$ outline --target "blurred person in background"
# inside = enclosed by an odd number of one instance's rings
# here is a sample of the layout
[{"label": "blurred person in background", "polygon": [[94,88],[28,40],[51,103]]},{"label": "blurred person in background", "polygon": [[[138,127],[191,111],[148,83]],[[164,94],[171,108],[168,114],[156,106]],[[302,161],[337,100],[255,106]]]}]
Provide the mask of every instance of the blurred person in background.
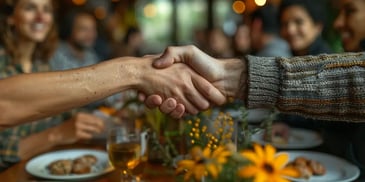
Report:
[{"label": "blurred person in background", "polygon": [[[252,13],[249,20],[250,32],[250,40],[252,52],[251,54],[256,56],[265,57],[290,57],[291,55],[289,47],[285,40],[281,39],[279,35],[279,27],[277,19],[277,14],[278,12],[276,7],[268,3],[266,6],[260,7],[253,12]],[[257,108],[255,109],[248,109],[248,120],[254,122],[258,122],[262,121],[270,115],[271,111],[270,109]]]},{"label": "blurred person in background", "polygon": [[[52,0],[10,0],[1,4],[0,21],[1,25],[0,31],[1,35],[0,52],[0,78],[4,78],[24,73],[50,71],[48,62],[54,51],[57,40],[57,34],[53,20],[54,18],[54,6]],[[94,133],[98,133],[102,131],[104,127],[102,120],[92,115],[84,113],[78,113],[72,117],[66,113],[58,116],[48,118],[31,123],[4,130],[0,132],[0,170],[4,170],[13,164],[23,159],[27,159],[52,147],[58,145],[74,143],[79,140],[91,138]]]},{"label": "blurred person in background", "polygon": [[[294,56],[315,55],[329,53],[333,52],[322,37],[323,28],[326,24],[326,12],[323,5],[324,5],[321,1],[315,2],[308,0],[283,0],[280,5],[279,10],[280,32],[283,38],[287,41]],[[330,127],[325,124],[327,122],[309,119],[295,115],[279,114],[278,119],[293,127],[304,128],[319,131]]]},{"label": "blurred person in background", "polygon": [[208,36],[208,50],[212,56],[220,58],[225,58],[232,57],[233,55],[233,51],[231,45],[232,45],[231,42],[230,38],[227,36],[221,28],[214,28],[210,30]]},{"label": "blurred person in background", "polygon": [[335,29],[340,33],[342,43],[344,50],[348,52],[352,52],[365,51],[365,26],[363,26],[365,19],[365,0],[340,0],[340,4],[338,5],[340,8],[339,14],[335,20],[334,25]]},{"label": "blurred person in background", "polygon": [[241,23],[237,25],[237,28],[234,35],[233,40],[234,56],[237,57],[241,57],[246,55],[250,53],[251,48],[250,37],[250,29],[247,24],[243,23]]},{"label": "blurred person in background", "polygon": [[[52,71],[61,70],[65,70],[78,68],[87,66],[95,64],[101,61],[94,49],[95,42],[97,37],[97,23],[95,18],[91,12],[85,9],[75,9],[70,10],[70,11],[63,20],[60,24],[60,36],[63,41],[60,41],[56,50],[53,56],[50,61],[50,67]],[[73,112],[81,111],[90,112],[95,109],[104,104],[105,99],[104,101],[100,101],[89,104],[85,107],[74,110]],[[115,100],[115,97],[110,97],[109,101],[110,100]]]},{"label": "blurred person in background", "polygon": [[54,70],[63,70],[77,68],[87,66],[98,63],[100,60],[97,55],[94,49],[93,49],[95,41],[97,37],[97,33],[96,20],[93,15],[86,10],[75,9],[71,11],[63,21],[60,27],[62,32],[61,36],[65,41],[60,42],[54,56],[50,61],[51,69]]},{"label": "blurred person in background", "polygon": [[326,53],[331,53],[333,52],[325,41],[322,36],[323,29],[326,24],[326,12],[324,8],[324,4],[320,1],[315,2],[310,0],[283,0],[280,5],[279,9],[280,31],[281,36],[288,42],[291,50],[294,56],[315,55]]},{"label": "blurred person in background", "polygon": [[291,55],[289,47],[286,41],[279,37],[279,24],[277,19],[278,11],[276,7],[268,3],[266,6],[260,7],[253,12],[250,17],[250,36],[251,42],[252,54],[256,56],[268,57],[279,56],[286,57],[290,57]]},{"label": "blurred person in background", "polygon": [[195,28],[193,32],[193,33],[192,37],[193,35],[192,41],[193,39],[193,44],[200,49],[204,51],[207,51],[208,47],[208,42],[207,29],[203,28]]},{"label": "blurred person in background", "polygon": [[[332,153],[345,158],[360,167],[361,173],[360,177],[357,181],[365,181],[365,132],[365,124],[361,123],[347,123],[340,125],[335,125],[332,130],[328,130],[323,134],[325,138],[329,138],[327,147]],[[334,23],[334,28],[340,33],[342,45],[346,52],[361,52],[365,51],[365,26],[363,26],[365,19],[365,0],[338,0],[338,6],[339,12]]]},{"label": "blurred person in background", "polygon": [[116,47],[114,51],[113,52],[114,57],[129,56],[137,56],[135,57],[143,56],[142,49],[143,49],[144,41],[143,35],[140,29],[136,27],[129,27],[122,41],[120,42],[121,46]]}]

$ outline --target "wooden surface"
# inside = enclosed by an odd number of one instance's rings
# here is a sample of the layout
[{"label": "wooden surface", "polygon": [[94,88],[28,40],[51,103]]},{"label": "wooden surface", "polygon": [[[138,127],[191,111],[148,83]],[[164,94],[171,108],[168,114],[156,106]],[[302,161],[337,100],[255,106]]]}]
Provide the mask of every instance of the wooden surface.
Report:
[{"label": "wooden surface", "polygon": [[[11,167],[5,171],[0,174],[0,182],[20,182],[53,181],[51,180],[43,179],[35,177],[26,172],[25,167],[27,161],[23,161]],[[156,164],[147,164],[145,168],[143,173],[142,180],[148,182],[169,182],[176,181],[176,176],[174,176],[174,170],[171,168]],[[60,150],[69,149],[93,149],[105,151],[105,145],[100,143],[90,144],[92,143],[86,144],[81,143],[70,145],[54,148],[44,153]],[[120,182],[120,173],[116,170],[115,170],[107,174],[91,179],[83,180],[90,182]]]}]

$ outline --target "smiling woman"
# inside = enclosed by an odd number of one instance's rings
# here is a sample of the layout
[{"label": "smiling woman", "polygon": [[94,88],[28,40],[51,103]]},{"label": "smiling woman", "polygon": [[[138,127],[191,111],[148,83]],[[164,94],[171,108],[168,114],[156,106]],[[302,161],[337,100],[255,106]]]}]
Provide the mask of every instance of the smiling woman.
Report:
[{"label": "smiling woman", "polygon": [[[0,31],[1,36],[0,43],[0,79],[24,73],[48,71],[48,60],[52,56],[57,40],[57,36],[53,19],[53,1],[49,0],[9,0],[0,5],[7,11],[0,11],[0,22],[1,26]],[[46,150],[53,146],[73,143],[81,139],[87,139],[91,138],[93,133],[98,133],[102,131],[103,127],[103,121],[95,116],[84,113],[78,113],[74,116],[70,118],[70,114],[64,115],[60,115],[11,128],[0,132],[0,171],[6,168],[22,159],[26,159]],[[16,109],[13,106],[12,110]]]},{"label": "smiling woman", "polygon": [[321,35],[325,24],[326,17],[324,13],[323,3],[319,1],[314,2],[310,0],[283,0],[280,6],[279,11],[280,27],[280,32],[282,36],[289,44],[292,52],[294,56],[312,55],[316,55],[324,53],[330,53],[332,52],[329,47],[323,39]]},{"label": "smiling woman", "polygon": [[346,51],[356,51],[365,50],[364,42],[365,40],[365,26],[361,26],[365,21],[365,0],[340,0],[340,11],[335,21],[334,26],[340,33],[343,46]]},{"label": "smiling woman", "polygon": [[0,38],[2,45],[6,52],[11,58],[12,64],[17,63],[22,64],[23,71],[27,72],[31,72],[31,64],[32,60],[40,60],[44,61],[49,59],[51,57],[56,46],[58,37],[53,20],[53,10],[54,8],[53,1],[47,0],[9,0],[0,4],[5,10],[0,12]]}]

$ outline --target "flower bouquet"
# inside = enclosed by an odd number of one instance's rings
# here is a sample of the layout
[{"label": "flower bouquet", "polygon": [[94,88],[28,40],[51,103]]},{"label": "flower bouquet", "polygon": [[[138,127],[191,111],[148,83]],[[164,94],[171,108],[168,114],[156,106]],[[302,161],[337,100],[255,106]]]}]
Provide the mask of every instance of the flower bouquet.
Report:
[{"label": "flower bouquet", "polygon": [[284,153],[277,154],[275,148],[270,145],[262,146],[255,144],[248,145],[244,148],[238,151],[236,146],[232,141],[232,137],[234,130],[234,124],[233,119],[227,114],[221,112],[213,122],[214,131],[209,131],[206,125],[202,124],[201,119],[189,120],[188,127],[191,147],[187,158],[177,162],[176,174],[183,176],[183,181],[212,181],[239,182],[243,181],[266,182],[283,182],[290,181],[285,177],[297,177],[299,174],[297,170],[291,167],[285,166],[289,158],[288,154]]}]

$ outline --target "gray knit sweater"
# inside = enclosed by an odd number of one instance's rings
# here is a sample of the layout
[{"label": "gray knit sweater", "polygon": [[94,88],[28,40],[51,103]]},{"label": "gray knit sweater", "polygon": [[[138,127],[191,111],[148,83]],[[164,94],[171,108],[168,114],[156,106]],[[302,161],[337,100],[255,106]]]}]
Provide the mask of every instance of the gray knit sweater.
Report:
[{"label": "gray knit sweater", "polygon": [[268,58],[249,56],[245,57],[248,61],[248,89],[247,103],[249,108],[264,107],[275,107],[282,112],[296,114],[317,119],[356,122],[365,121],[365,52],[360,53],[352,53],[310,56],[287,58]]}]

